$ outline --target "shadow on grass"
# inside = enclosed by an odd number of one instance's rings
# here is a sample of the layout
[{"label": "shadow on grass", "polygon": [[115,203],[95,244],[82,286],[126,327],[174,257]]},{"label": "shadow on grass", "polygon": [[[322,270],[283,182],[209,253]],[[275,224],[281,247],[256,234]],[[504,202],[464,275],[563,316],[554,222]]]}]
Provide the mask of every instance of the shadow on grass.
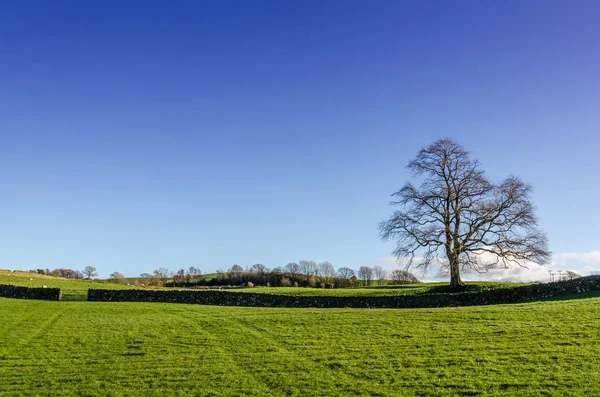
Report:
[{"label": "shadow on grass", "polygon": [[571,294],[566,294],[554,296],[552,297],[535,299],[522,301],[516,303],[535,302],[561,301],[570,300],[583,299],[600,297],[600,290],[595,291],[591,291],[579,293]]},{"label": "shadow on grass", "polygon": [[361,286],[356,289],[369,289],[394,290],[415,289],[419,289],[428,288],[428,284],[402,284],[398,285],[381,285]]},{"label": "shadow on grass", "polygon": [[442,285],[435,285],[428,288],[427,289],[417,293],[418,295],[427,294],[458,294],[463,293],[482,292],[489,291],[501,288],[512,288],[525,285],[518,285],[506,283],[488,283],[482,284],[483,283],[466,284],[462,285],[459,289],[452,289],[449,284],[446,283]]}]

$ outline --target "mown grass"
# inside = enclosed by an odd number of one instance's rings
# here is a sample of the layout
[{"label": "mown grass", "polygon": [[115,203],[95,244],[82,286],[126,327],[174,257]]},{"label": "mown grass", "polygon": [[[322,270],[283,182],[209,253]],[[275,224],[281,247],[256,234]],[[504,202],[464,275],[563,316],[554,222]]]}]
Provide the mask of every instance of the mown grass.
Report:
[{"label": "mown grass", "polygon": [[52,302],[2,299],[0,304],[0,395],[207,396],[455,396],[460,395],[569,396],[600,395],[600,298],[464,308],[387,310],[373,309],[291,309],[251,308],[149,303]]}]

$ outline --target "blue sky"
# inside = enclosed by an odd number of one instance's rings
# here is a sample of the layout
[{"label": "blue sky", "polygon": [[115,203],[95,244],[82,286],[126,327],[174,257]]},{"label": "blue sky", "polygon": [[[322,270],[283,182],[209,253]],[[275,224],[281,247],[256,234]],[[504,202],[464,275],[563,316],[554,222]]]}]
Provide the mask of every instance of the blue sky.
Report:
[{"label": "blue sky", "polygon": [[0,268],[17,269],[96,266],[103,277],[116,270],[132,276],[160,267],[177,268],[195,266],[206,272],[260,262],[271,268],[301,259],[330,260],[336,267],[387,264],[394,243],[381,243],[375,227],[391,213],[388,196],[409,178],[405,166],[420,148],[441,137],[452,137],[472,152],[495,181],[514,173],[534,185],[540,225],[548,234],[555,259],[550,268],[574,269],[586,274],[600,269],[599,212],[600,84],[600,6],[596,1],[398,2],[394,1],[260,2],[224,1],[204,2],[19,2],[4,4],[0,24]]}]

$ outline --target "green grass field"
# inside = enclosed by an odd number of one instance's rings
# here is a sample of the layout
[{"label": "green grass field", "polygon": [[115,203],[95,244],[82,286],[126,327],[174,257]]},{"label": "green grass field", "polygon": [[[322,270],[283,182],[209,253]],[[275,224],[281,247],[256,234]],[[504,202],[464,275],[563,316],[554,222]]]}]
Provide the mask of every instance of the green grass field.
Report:
[{"label": "green grass field", "polygon": [[[327,289],[321,288],[285,287],[258,287],[252,288],[232,289],[233,292],[269,293],[274,294],[304,296],[395,296],[445,292],[449,291],[448,283],[421,283],[417,284],[397,285],[387,285],[352,288]],[[480,282],[468,283],[464,291],[480,291],[501,288],[509,288],[526,285],[525,284],[515,283]]]},{"label": "green grass field", "polygon": [[493,306],[435,309],[290,309],[250,308],[148,303],[55,302],[0,299],[0,396],[38,395],[167,396],[447,396],[486,395],[583,396],[600,395],[600,297],[594,292],[580,299]]},{"label": "green grass field", "polygon": [[7,284],[31,287],[41,287],[45,285],[50,288],[62,288],[63,300],[70,301],[74,301],[87,300],[87,291],[91,288],[114,289],[118,289],[133,288],[126,285],[92,280],[76,280],[57,278],[44,278],[33,275],[30,277],[19,275],[9,275],[0,273],[0,284]]}]

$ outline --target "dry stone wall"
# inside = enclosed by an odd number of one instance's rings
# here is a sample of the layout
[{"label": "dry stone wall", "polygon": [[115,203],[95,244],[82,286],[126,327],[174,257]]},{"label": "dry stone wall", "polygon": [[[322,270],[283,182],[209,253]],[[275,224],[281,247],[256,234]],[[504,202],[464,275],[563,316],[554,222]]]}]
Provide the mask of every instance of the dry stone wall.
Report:
[{"label": "dry stone wall", "polygon": [[62,296],[62,292],[60,288],[38,288],[19,286],[0,284],[0,297],[23,299],[51,300],[56,301],[61,300]]},{"label": "dry stone wall", "polygon": [[379,296],[375,297],[357,296],[346,297],[334,296],[292,296],[262,293],[247,293],[220,291],[144,290],[119,290],[89,289],[88,294],[88,300],[96,301],[158,302],[234,306],[309,308],[429,308],[496,304],[520,302],[529,300],[547,298],[565,294],[573,294],[590,291],[600,290],[600,276],[590,276],[567,281],[545,284],[535,284],[519,287],[476,292],[428,294],[401,296]]}]

